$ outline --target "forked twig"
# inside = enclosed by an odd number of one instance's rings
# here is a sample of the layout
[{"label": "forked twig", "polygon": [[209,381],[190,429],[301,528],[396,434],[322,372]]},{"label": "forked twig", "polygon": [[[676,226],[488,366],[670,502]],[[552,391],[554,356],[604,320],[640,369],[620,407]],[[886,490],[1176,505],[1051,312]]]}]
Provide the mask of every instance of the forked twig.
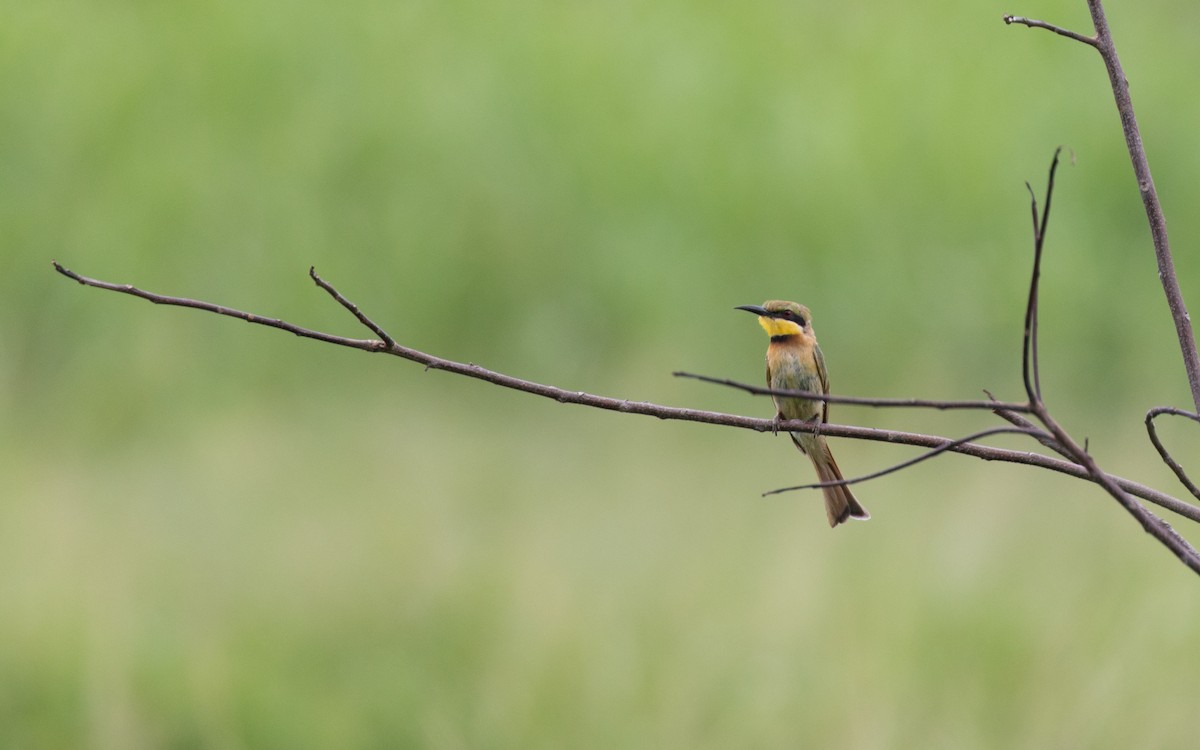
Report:
[{"label": "forked twig", "polygon": [[1039,290],[1039,271],[1044,248],[1045,228],[1054,185],[1054,180],[1060,149],[1055,150],[1047,185],[1046,208],[1039,223],[1037,216],[1036,196],[1033,197],[1035,259],[1028,297],[1025,329],[1022,372],[1034,415],[1043,425],[1066,456],[1077,463],[1129,513],[1139,522],[1143,529],[1170,550],[1179,560],[1196,573],[1200,575],[1200,554],[1167,523],[1144,507],[1100,469],[1088,452],[1074,441],[1066,431],[1051,415],[1042,397],[1037,380],[1037,360],[1036,333]]},{"label": "forked twig", "polygon": [[1159,439],[1154,421],[1159,416],[1165,414],[1185,417],[1195,422],[1200,422],[1200,418],[1197,414],[1173,407],[1158,406],[1151,409],[1146,413],[1145,424],[1150,440],[1163,461],[1175,474],[1179,480],[1196,498],[1200,500],[1200,489],[1190,479],[1183,468],[1172,456]]},{"label": "forked twig", "polygon": [[396,345],[391,336],[383,329],[368,317],[353,303],[342,295],[337,290],[315,273],[315,266],[310,266],[309,275],[314,282],[328,293],[340,304],[349,311],[364,325],[377,335],[385,346],[390,349]]},{"label": "forked twig", "polygon": [[1027,302],[1024,330],[1023,351],[1023,378],[1028,398],[1031,403],[1041,400],[1041,389],[1037,338],[1038,330],[1038,293],[1045,236],[1053,193],[1055,177],[1062,149],[1061,145],[1055,150],[1049,172],[1045,203],[1039,220],[1037,199],[1029,183],[1025,183],[1031,198],[1031,209],[1035,252],[1030,291]]}]

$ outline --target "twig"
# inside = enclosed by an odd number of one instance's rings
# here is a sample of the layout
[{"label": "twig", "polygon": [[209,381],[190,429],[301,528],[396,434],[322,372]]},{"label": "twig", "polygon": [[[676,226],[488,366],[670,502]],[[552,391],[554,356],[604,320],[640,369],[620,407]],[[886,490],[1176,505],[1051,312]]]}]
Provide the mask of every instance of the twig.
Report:
[{"label": "twig", "polygon": [[723,379],[680,371],[672,373],[676,377],[693,379],[708,383],[731,387],[755,395],[762,395],[805,398],[830,403],[847,404],[874,407],[901,407],[928,408],[940,410],[975,409],[989,410],[1002,409],[1015,412],[1029,412],[1031,407],[1027,404],[981,400],[944,401],[939,400],[853,397],[794,390],[777,390],[755,386],[728,379]]},{"label": "twig", "polygon": [[1062,147],[1055,150],[1049,172],[1045,203],[1040,220],[1038,214],[1037,198],[1028,182],[1026,186],[1030,194],[1034,239],[1035,255],[1025,317],[1023,349],[1023,378],[1028,398],[1032,404],[1042,400],[1041,392],[1037,338],[1038,326],[1038,293],[1045,235],[1053,193],[1055,176]]},{"label": "twig", "polygon": [[338,345],[369,351],[384,351],[388,349],[381,341],[349,339],[301,327],[279,319],[269,318],[203,301],[162,295],[142,290],[127,284],[116,284],[82,276],[61,265],[55,261],[51,261],[54,268],[61,274],[83,285],[127,294],[147,300],[155,304],[173,306],[187,307],[243,320],[249,323],[268,326],[289,332],[295,335]]},{"label": "twig", "polygon": [[871,473],[852,478],[807,484],[776,489],[764,492],[763,497],[791,491],[857,484],[885,476],[935,457],[958,446],[972,442],[981,438],[997,434],[1025,434],[1035,437],[1046,434],[1032,424],[1029,428],[1010,428],[1000,427],[986,429],[952,441],[910,459]]},{"label": "twig", "polygon": [[1033,28],[1041,28],[1085,44],[1093,47],[1097,47],[1097,39],[1042,21],[1018,16],[1008,15],[1003,15],[1004,23],[1010,25],[1015,24],[1022,25]]},{"label": "twig", "polygon": [[[778,429],[791,432],[813,432],[816,426],[811,421],[795,420],[777,423],[771,419],[763,419],[610,398],[527,381],[470,364],[447,360],[397,344],[388,346],[381,341],[351,339],[306,329],[293,324],[205,302],[156,294],[128,285],[119,285],[82,276],[54,262],[54,267],[59,273],[84,285],[134,296],[159,304],[182,306],[236,318],[252,323],[269,326],[308,338],[373,353],[388,353],[423,365],[428,369],[442,370],[558,401],[624,413],[641,414],[667,420],[679,420],[766,432]],[[1034,466],[1077,478],[1095,481],[1080,465],[1031,452],[1010,450],[966,442],[946,449],[951,452],[986,460]],[[935,448],[955,441],[949,438],[924,434],[831,424],[821,424],[822,435]],[[1113,481],[1130,493],[1200,523],[1200,509],[1162,492],[1130,480],[1113,476]]]},{"label": "twig", "polygon": [[1179,480],[1192,495],[1200,499],[1200,489],[1190,479],[1181,465],[1175,461],[1169,452],[1161,442],[1158,436],[1154,421],[1156,417],[1165,414],[1185,417],[1195,422],[1200,422],[1200,418],[1197,414],[1173,407],[1165,407],[1161,406],[1150,409],[1147,413],[1145,419],[1145,425],[1152,443],[1162,459],[1175,474]]},{"label": "twig", "polygon": [[315,266],[310,266],[309,273],[310,277],[316,284],[327,292],[340,304],[349,311],[364,325],[380,337],[385,347],[390,348],[396,346],[395,342],[388,333],[370,319],[353,303],[340,294],[333,286],[329,284],[315,272]]}]

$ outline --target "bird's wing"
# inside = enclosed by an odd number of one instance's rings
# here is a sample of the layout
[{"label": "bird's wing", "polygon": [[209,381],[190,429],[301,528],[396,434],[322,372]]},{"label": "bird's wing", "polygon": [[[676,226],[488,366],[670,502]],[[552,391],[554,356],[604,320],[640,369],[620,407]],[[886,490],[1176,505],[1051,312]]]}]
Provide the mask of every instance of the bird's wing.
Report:
[{"label": "bird's wing", "polygon": [[[830,394],[827,370],[823,356],[820,347],[814,344],[813,351],[816,362],[819,378],[822,393],[826,395]],[[822,423],[828,423],[828,416],[829,406],[828,402],[824,402],[822,406]]]}]

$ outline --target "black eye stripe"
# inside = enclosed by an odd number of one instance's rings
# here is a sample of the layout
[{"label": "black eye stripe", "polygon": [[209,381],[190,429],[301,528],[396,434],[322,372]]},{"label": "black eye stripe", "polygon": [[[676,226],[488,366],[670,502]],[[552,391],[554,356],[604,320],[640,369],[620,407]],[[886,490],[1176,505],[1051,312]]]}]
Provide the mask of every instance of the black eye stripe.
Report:
[{"label": "black eye stripe", "polygon": [[771,316],[779,319],[788,320],[796,323],[802,328],[807,327],[807,320],[802,314],[786,309],[771,314]]}]

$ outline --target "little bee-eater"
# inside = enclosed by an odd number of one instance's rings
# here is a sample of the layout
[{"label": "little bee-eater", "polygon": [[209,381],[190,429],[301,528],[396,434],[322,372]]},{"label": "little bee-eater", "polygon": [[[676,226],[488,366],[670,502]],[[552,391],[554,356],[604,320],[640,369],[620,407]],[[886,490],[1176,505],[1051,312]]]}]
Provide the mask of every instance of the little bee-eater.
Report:
[{"label": "little bee-eater", "polygon": [[[814,333],[810,311],[804,306],[790,301],[767,301],[761,306],[740,306],[736,308],[754,313],[770,338],[766,358],[768,387],[773,390],[804,391],[825,394],[829,393],[828,377],[825,362]],[[823,435],[804,432],[790,432],[791,439],[800,451],[809,456],[821,482],[840,481],[843,477]],[[869,519],[870,515],[845,484],[823,488],[829,524],[834,527],[850,518]],[[824,423],[828,420],[828,403],[804,398],[772,396],[777,410],[776,420],[801,420]]]}]

